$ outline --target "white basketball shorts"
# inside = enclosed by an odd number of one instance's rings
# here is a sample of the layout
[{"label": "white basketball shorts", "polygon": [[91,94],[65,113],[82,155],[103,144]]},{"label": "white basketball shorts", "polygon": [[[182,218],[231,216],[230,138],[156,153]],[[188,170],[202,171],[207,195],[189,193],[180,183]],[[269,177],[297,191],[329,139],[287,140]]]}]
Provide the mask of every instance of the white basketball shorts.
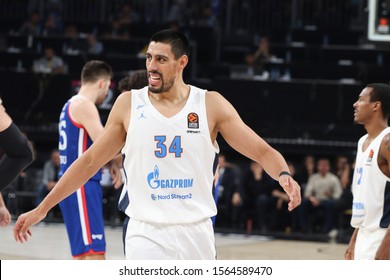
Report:
[{"label": "white basketball shorts", "polygon": [[211,219],[208,218],[199,222],[187,224],[169,225],[154,224],[142,222],[130,219],[127,227],[125,241],[125,249],[126,259],[139,260],[216,260],[216,250],[215,245],[214,232]]}]

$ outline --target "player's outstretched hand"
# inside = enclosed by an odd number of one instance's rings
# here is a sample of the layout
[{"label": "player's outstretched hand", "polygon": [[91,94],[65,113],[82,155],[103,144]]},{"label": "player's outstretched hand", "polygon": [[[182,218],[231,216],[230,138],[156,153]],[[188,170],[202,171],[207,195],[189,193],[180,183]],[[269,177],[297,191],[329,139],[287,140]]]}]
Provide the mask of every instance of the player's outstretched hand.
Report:
[{"label": "player's outstretched hand", "polygon": [[291,176],[287,175],[281,175],[279,179],[279,183],[283,188],[285,192],[286,192],[290,199],[288,206],[289,211],[291,211],[295,208],[301,204],[301,190],[299,185]]},{"label": "player's outstretched hand", "polygon": [[47,214],[41,214],[38,210],[38,208],[34,209],[19,216],[19,217],[14,226],[14,227],[13,231],[15,240],[18,242],[24,243],[24,242],[28,241],[28,236],[31,236],[32,234],[30,230],[30,227],[38,223],[47,216],[45,215]]}]

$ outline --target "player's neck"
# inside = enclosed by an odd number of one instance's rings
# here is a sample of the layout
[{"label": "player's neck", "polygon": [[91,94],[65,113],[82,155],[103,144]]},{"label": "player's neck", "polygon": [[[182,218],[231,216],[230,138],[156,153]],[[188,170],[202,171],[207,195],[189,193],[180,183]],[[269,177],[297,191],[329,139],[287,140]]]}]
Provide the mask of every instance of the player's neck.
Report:
[{"label": "player's neck", "polygon": [[179,103],[183,101],[183,100],[187,100],[190,92],[190,86],[184,83],[183,83],[178,86],[174,86],[172,87],[167,91],[160,94],[157,94],[149,92],[149,97],[150,95],[151,100],[162,101],[168,101],[174,103]]},{"label": "player's neck", "polygon": [[190,88],[187,84],[181,91],[168,91],[161,94],[155,94],[149,92],[149,99],[151,103],[158,112],[168,118],[173,116],[180,112],[187,102],[189,97]]},{"label": "player's neck", "polygon": [[367,130],[368,137],[372,139],[379,135],[382,131],[388,127],[387,121],[376,121],[378,122],[373,122],[369,124],[366,124],[365,126],[366,132]]},{"label": "player's neck", "polygon": [[95,103],[96,99],[96,95],[95,90],[88,86],[82,86],[79,91],[77,95],[81,98],[87,99]]}]

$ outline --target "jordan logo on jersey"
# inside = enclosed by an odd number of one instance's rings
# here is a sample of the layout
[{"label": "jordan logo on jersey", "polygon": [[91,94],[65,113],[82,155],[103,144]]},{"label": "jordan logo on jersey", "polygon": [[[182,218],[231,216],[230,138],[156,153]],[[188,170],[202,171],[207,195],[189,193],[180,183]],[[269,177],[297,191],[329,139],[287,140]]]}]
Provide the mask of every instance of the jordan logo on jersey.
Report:
[{"label": "jordan logo on jersey", "polygon": [[[141,105],[137,105],[136,109],[139,110],[138,120],[141,119],[146,119],[145,113],[142,108],[144,107],[144,104],[139,104]],[[142,110],[142,111],[140,110],[141,108]]]}]

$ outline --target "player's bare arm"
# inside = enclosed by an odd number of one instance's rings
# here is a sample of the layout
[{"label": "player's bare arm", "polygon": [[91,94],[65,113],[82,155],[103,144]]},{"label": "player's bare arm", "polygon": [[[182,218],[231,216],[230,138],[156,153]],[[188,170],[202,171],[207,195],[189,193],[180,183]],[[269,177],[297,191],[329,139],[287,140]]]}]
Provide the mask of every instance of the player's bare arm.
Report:
[{"label": "player's bare arm", "polygon": [[375,258],[377,260],[390,260],[390,226],[387,230],[385,235],[376,253]]},{"label": "player's bare arm", "polygon": [[1,194],[0,192],[0,226],[5,226],[9,224],[11,220],[11,216],[7,208],[6,207],[5,203]]},{"label": "player's bare arm", "polygon": [[126,108],[130,103],[130,101],[125,100],[125,96],[119,96],[111,111],[106,125],[101,135],[82,156],[75,161],[64,174],[50,193],[46,197],[39,206],[31,211],[21,215],[18,219],[14,227],[14,237],[16,241],[24,242],[28,240],[27,234],[30,234],[30,227],[38,223],[46,216],[48,211],[62,200],[77,190],[80,185],[82,185],[119,152],[125,142],[126,132],[124,124],[124,117],[130,113],[130,109]]},{"label": "player's bare arm", "polygon": [[381,144],[379,156],[378,154],[378,165],[382,172],[388,177],[390,177],[390,134],[387,134],[383,139]]},{"label": "player's bare arm", "polygon": [[[115,122],[119,129],[121,127],[121,135],[123,135],[123,143],[125,140],[126,135],[130,117],[131,99],[131,92],[127,92],[120,95],[117,100],[115,107],[119,109],[112,110],[106,125],[111,125]],[[118,153],[110,162],[111,163],[110,172],[113,182],[114,188],[119,188],[122,184],[122,175],[119,168],[123,166],[122,165],[123,159],[122,154]],[[115,164],[119,169],[113,168]],[[113,172],[116,173],[118,174],[113,174]]]},{"label": "player's bare arm", "polygon": [[11,117],[7,114],[0,98],[0,144],[1,148],[5,154],[1,159],[0,166],[0,190],[5,187],[25,168],[33,161],[34,155],[32,147],[28,140],[19,129],[12,121]]},{"label": "player's bare arm", "polygon": [[[5,111],[5,107],[0,104],[0,131],[2,131],[9,127],[12,121],[11,119]],[[1,98],[0,100],[1,102]]]},{"label": "player's bare arm", "polygon": [[131,91],[127,91],[120,94],[115,102],[108,118],[106,126],[115,124],[121,126],[122,131],[124,139],[125,139],[130,120],[131,108]]},{"label": "player's bare arm", "polygon": [[[388,177],[390,177],[390,134],[388,134],[383,138],[380,149],[380,153],[378,156],[378,164],[383,173]],[[390,229],[388,228],[386,233],[378,249],[376,254],[375,259],[380,260],[389,260],[390,258]]]},{"label": "player's bare arm", "polygon": [[354,260],[355,248],[356,240],[359,229],[360,228],[355,228],[355,229],[352,235],[349,243],[345,253],[344,258],[347,260]]},{"label": "player's bare arm", "polygon": [[296,181],[291,177],[287,175],[278,176],[281,171],[289,171],[288,165],[282,155],[267,143],[249,127],[244,123],[235,109],[226,99],[216,92],[209,92],[206,96],[206,103],[208,119],[212,141],[216,139],[217,133],[220,132],[222,136],[232,148],[247,157],[258,162],[263,166],[265,171],[273,178],[278,181],[290,198],[289,209],[292,210],[301,203],[300,188]]}]

